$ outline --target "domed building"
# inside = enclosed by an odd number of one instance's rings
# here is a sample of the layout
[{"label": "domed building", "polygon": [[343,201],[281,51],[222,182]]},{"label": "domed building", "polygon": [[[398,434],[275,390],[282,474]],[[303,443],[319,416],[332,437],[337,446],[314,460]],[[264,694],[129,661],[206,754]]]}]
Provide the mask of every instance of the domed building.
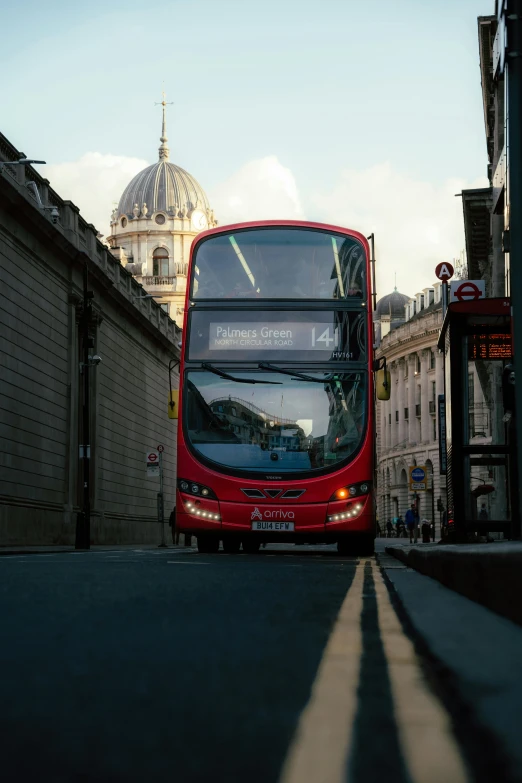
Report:
[{"label": "domed building", "polygon": [[[382,529],[389,518],[391,522],[404,515],[412,502],[416,502],[420,517],[435,521],[439,532],[440,514],[437,510],[445,499],[445,477],[440,475],[437,412],[438,395],[444,394],[443,358],[436,348],[442,321],[441,283],[438,281],[410,298],[395,290],[377,302],[375,326],[377,347],[375,355],[377,359],[386,358],[391,377],[391,400],[376,403],[377,475],[376,497]],[[409,468],[424,465],[428,477],[425,491],[414,494],[409,491]]]},{"label": "domed building", "polygon": [[177,323],[182,327],[190,245],[199,232],[218,225],[206,194],[195,178],[179,166],[169,161],[169,150],[167,145],[165,107],[165,98],[162,102],[162,130],[158,161],[137,174],[126,187],[111,217],[111,234],[107,239],[112,251],[146,289]]},{"label": "domed building", "polygon": [[382,297],[377,303],[374,315],[375,333],[376,343],[379,344],[382,338],[393,329],[405,322],[406,318],[405,306],[410,302],[410,297],[399,292],[395,286],[393,292]]}]

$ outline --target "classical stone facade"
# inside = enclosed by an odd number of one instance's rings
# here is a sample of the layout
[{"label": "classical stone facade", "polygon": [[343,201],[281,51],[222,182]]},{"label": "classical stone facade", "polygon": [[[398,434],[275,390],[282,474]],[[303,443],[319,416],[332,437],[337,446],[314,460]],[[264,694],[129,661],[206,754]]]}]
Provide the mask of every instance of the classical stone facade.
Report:
[{"label": "classical stone facade", "polygon": [[391,374],[391,397],[389,402],[377,402],[377,497],[379,517],[382,526],[388,519],[403,516],[413,499],[408,483],[409,466],[425,465],[430,475],[428,492],[419,492],[419,512],[421,517],[438,521],[437,506],[438,497],[445,503],[445,479],[439,472],[439,458],[437,408],[437,396],[444,393],[443,358],[436,346],[442,319],[440,282],[420,293],[405,305],[405,322],[388,332],[382,339],[376,351],[376,357],[386,357]]},{"label": "classical stone facade", "polygon": [[111,218],[111,234],[108,240],[115,256],[121,261],[178,325],[182,328],[190,249],[193,239],[201,232],[218,224],[203,188],[187,171],[169,161],[169,150],[167,144],[165,114],[166,103],[163,99],[163,122],[158,162],[148,167],[135,176],[126,188]]},{"label": "classical stone facade", "polygon": [[[84,221],[75,205],[60,198],[30,165],[8,165],[24,157],[0,134],[0,370],[0,545],[74,543],[76,516],[81,507],[83,486],[79,452],[82,436],[81,332],[79,322],[83,301],[83,271],[87,268],[89,289],[93,296],[89,351],[102,357],[102,362],[90,370],[90,393],[92,542],[97,543],[158,543],[160,534],[156,513],[158,480],[146,477],[145,455],[148,450],[164,443],[165,503],[167,514],[174,504],[176,463],[176,422],[167,418],[170,361],[179,359],[180,332],[164,310],[151,299],[142,299],[144,290],[98,239],[95,228]],[[179,385],[175,373],[172,386]]]}]

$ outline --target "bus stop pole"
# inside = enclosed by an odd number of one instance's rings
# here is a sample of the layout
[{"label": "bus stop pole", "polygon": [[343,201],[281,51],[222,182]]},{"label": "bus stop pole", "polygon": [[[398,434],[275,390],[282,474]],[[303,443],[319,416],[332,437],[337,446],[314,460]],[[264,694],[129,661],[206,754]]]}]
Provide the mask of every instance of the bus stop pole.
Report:
[{"label": "bus stop pole", "polygon": [[164,513],[163,492],[163,476],[162,451],[159,454],[159,463],[160,485],[160,491],[158,495],[158,520],[161,525],[161,542],[159,545],[160,548],[166,548],[167,546],[165,538]]},{"label": "bus stop pole", "polygon": [[[522,0],[509,0],[506,13],[507,41],[506,62],[507,66],[508,118],[509,172],[508,188],[509,200],[509,261],[510,291],[512,307],[512,325],[514,345],[515,385],[516,443],[518,485],[522,487],[522,298],[522,139],[520,130],[522,126]],[[520,505],[522,491],[519,495],[519,508],[512,510],[513,537],[520,537],[520,521],[522,517],[522,509]]]},{"label": "bus stop pole", "polygon": [[442,283],[442,316],[443,320],[444,320],[448,306],[448,283],[445,279]]}]

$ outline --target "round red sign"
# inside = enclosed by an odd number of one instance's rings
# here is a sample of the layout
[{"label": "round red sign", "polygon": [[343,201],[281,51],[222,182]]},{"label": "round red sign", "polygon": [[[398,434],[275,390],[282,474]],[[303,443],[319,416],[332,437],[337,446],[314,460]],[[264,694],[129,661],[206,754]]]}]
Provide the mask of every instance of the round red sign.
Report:
[{"label": "round red sign", "polygon": [[446,262],[442,262],[444,263],[440,263],[436,266],[435,273],[436,277],[441,281],[446,282],[452,277],[454,273],[454,269],[452,265]]},{"label": "round red sign", "polygon": [[158,458],[156,454],[157,453],[149,453],[148,457],[147,458],[148,462],[155,462]]},{"label": "round red sign", "polygon": [[454,291],[454,295],[460,302],[465,301],[470,301],[475,300],[481,298],[481,292],[477,285],[471,281],[465,281]]}]

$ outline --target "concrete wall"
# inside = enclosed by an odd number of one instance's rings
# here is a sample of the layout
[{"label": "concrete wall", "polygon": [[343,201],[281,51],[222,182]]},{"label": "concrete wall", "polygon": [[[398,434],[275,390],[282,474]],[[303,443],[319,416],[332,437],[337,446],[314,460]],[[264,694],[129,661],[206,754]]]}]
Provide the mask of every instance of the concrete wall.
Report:
[{"label": "concrete wall", "polygon": [[[81,430],[80,317],[83,293],[83,268],[87,265],[93,297],[92,352],[102,356],[103,362],[91,371],[91,539],[93,543],[134,543],[159,542],[160,533],[155,510],[159,479],[146,477],[145,456],[148,449],[164,444],[165,511],[167,516],[174,503],[176,422],[167,418],[168,361],[179,356],[179,331],[171,319],[152,301],[136,299],[145,292],[99,240],[95,228],[86,224],[73,204],[61,200],[29,166],[2,166],[2,161],[19,159],[18,151],[0,134],[0,545],[74,543],[76,516],[81,506],[83,489],[79,453]],[[44,205],[56,205],[61,215],[58,224],[53,224],[48,210],[40,209],[26,182],[36,181]],[[173,387],[179,384],[175,373]]]}]

